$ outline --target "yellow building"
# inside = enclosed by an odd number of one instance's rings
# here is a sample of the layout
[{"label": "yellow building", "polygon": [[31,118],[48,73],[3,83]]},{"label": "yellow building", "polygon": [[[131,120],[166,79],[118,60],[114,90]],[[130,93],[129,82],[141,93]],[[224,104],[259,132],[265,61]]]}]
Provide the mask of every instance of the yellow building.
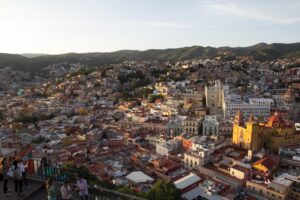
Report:
[{"label": "yellow building", "polygon": [[253,120],[253,116],[250,116],[249,120],[244,124],[243,114],[239,111],[235,117],[233,128],[233,133],[232,140],[233,144],[240,146],[240,147],[248,150],[259,151],[263,148],[268,151],[277,152],[280,147],[288,146],[298,144],[300,143],[300,132],[296,132],[294,125],[288,123],[288,122],[284,121],[282,117],[276,112],[269,118],[268,122],[264,123],[257,123]]}]

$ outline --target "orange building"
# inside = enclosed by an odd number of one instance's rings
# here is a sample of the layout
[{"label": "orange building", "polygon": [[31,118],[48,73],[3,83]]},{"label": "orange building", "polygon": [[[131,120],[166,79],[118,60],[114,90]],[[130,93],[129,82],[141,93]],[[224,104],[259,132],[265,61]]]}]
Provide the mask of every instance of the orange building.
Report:
[{"label": "orange building", "polygon": [[190,150],[192,146],[192,141],[191,140],[186,138],[182,136],[178,136],[177,139],[182,141],[182,148],[186,151]]}]

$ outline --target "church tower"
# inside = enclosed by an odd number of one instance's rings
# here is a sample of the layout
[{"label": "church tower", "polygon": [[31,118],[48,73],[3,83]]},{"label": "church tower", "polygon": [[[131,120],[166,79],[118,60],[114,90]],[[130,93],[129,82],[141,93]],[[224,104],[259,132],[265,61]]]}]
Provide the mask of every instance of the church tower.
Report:
[{"label": "church tower", "polygon": [[244,140],[244,129],[243,115],[241,111],[238,111],[235,116],[233,125],[232,142],[237,145],[242,146],[242,144]]},{"label": "church tower", "polygon": [[255,121],[253,115],[254,114],[251,114],[246,125],[245,139],[246,143],[245,145],[248,147],[247,149],[255,151],[257,151],[261,149],[261,141],[262,137],[260,132],[259,130],[259,126]]},{"label": "church tower", "polygon": [[243,126],[244,122],[243,121],[243,114],[240,110],[236,113],[234,121],[234,124],[241,126]]},{"label": "church tower", "polygon": [[245,125],[244,126],[243,115],[241,111],[238,111],[236,114],[233,127],[233,133],[232,142],[242,148],[249,150],[257,151],[260,150],[261,144],[261,138],[259,129],[259,125],[255,122],[253,115],[251,115]]}]

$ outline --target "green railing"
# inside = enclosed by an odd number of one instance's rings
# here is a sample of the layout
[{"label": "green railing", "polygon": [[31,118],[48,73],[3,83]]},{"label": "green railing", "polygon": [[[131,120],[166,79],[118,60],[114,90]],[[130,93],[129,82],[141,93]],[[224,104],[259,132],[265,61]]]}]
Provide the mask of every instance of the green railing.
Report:
[{"label": "green railing", "polygon": [[[28,177],[40,181],[44,183],[49,178],[53,179],[57,186],[61,186],[63,182],[67,180],[75,183],[75,178],[77,174],[74,173],[67,170],[59,169],[61,168],[50,165],[44,163],[39,160],[34,160],[34,165],[33,169],[29,170],[28,171]],[[116,200],[144,200],[144,199],[133,195],[127,194],[122,193],[117,191],[104,188],[102,188],[95,186],[89,186],[89,200],[115,199]],[[75,197],[74,198],[78,197],[78,193],[77,195],[75,191],[73,195]]]}]

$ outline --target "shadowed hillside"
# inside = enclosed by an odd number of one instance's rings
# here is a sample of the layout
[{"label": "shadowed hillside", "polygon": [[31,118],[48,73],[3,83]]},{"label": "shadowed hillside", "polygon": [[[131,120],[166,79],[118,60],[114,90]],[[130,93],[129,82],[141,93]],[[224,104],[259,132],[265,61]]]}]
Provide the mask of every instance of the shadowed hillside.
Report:
[{"label": "shadowed hillside", "polygon": [[72,53],[57,55],[44,55],[30,58],[14,54],[0,54],[0,68],[5,67],[11,67],[18,70],[33,72],[40,72],[42,68],[48,65],[62,62],[87,64],[88,65],[93,66],[105,64],[117,63],[126,60],[137,60],[135,59],[146,60],[173,61],[193,58],[198,57],[206,58],[208,57],[221,56],[228,60],[233,59],[237,56],[248,56],[260,61],[270,60],[287,57],[293,57],[300,58],[300,43],[283,44],[279,43],[268,44],[260,43],[256,45],[248,47],[238,47],[234,48],[230,47],[220,47],[220,48],[196,46],[170,49],[152,49],[143,51],[129,50],[124,50],[107,53]]}]

